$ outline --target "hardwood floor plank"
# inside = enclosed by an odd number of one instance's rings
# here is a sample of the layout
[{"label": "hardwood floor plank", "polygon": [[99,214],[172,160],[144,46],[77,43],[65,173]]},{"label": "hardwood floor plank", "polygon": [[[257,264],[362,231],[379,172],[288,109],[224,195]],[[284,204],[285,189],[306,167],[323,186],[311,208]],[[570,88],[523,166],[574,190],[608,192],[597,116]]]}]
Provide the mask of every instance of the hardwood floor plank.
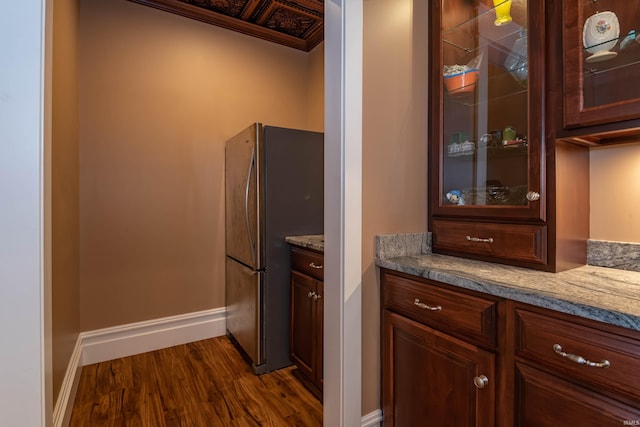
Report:
[{"label": "hardwood floor plank", "polygon": [[254,375],[251,369],[226,337],[219,337],[83,367],[69,427],[112,427],[207,427],[211,426],[250,427],[322,427],[322,405],[291,375],[292,367],[259,376]]}]

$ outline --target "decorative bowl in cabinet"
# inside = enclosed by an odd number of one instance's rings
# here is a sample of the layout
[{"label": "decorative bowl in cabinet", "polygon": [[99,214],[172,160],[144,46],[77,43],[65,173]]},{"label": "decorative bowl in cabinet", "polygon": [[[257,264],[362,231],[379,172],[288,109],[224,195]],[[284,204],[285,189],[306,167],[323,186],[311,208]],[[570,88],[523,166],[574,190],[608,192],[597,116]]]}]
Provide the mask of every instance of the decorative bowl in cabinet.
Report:
[{"label": "decorative bowl in cabinet", "polygon": [[601,62],[615,57],[617,53],[610,50],[616,45],[620,32],[619,22],[615,13],[610,11],[603,11],[595,14],[589,17],[585,22],[583,29],[583,44],[587,52],[592,54],[585,59],[586,62]]},{"label": "decorative bowl in cabinet", "polygon": [[455,96],[459,95],[463,95],[474,91],[479,75],[479,70],[475,69],[471,69],[466,71],[454,74],[444,76],[444,82],[447,89],[450,94]]}]

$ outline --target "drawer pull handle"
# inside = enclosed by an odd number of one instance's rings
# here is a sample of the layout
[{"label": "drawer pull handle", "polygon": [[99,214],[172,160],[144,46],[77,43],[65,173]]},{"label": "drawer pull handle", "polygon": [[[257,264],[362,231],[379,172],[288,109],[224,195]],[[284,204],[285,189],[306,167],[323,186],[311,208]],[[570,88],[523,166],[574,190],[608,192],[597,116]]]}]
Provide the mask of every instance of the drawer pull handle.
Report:
[{"label": "drawer pull handle", "polygon": [[485,375],[479,375],[481,376],[476,376],[473,381],[475,386],[479,389],[481,389],[488,385],[489,380],[488,379]]},{"label": "drawer pull handle", "polygon": [[314,298],[312,299],[317,300],[321,298],[321,295],[320,295],[313,291],[309,291],[308,294],[308,298]]},{"label": "drawer pull handle", "polygon": [[319,265],[314,263],[315,262],[311,262],[310,264],[309,262],[309,267],[316,269],[322,269],[323,267],[323,265]]},{"label": "drawer pull handle", "polygon": [[441,311],[442,309],[442,307],[438,305],[439,306],[430,306],[426,304],[419,302],[421,301],[417,298],[416,298],[413,304],[422,309],[424,309],[432,311]]},{"label": "drawer pull handle", "polygon": [[604,360],[600,362],[592,362],[586,359],[581,356],[567,353],[563,351],[561,345],[557,344],[553,344],[553,349],[555,353],[576,363],[598,368],[607,368],[611,365],[608,360]]},{"label": "drawer pull handle", "polygon": [[493,243],[494,239],[490,237],[489,238],[485,238],[473,237],[467,235],[466,238],[467,241],[478,242],[489,243]]}]

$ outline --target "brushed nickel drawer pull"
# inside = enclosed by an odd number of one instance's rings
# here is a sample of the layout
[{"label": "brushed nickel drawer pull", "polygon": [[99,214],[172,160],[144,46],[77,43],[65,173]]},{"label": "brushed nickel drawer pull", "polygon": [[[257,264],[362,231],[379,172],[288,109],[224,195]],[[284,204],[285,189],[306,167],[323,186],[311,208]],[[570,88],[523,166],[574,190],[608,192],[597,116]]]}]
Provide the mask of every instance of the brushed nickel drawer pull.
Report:
[{"label": "brushed nickel drawer pull", "polygon": [[553,344],[553,349],[555,353],[576,363],[598,368],[607,368],[611,366],[611,364],[608,360],[604,360],[600,362],[592,362],[586,359],[581,356],[567,353],[563,351],[561,345],[557,344]]},{"label": "brushed nickel drawer pull", "polygon": [[467,241],[478,242],[489,243],[493,243],[494,239],[490,237],[489,238],[485,238],[473,237],[467,235],[466,238]]},{"label": "brushed nickel drawer pull", "polygon": [[442,309],[442,307],[440,305],[436,306],[430,306],[426,304],[419,302],[421,301],[417,298],[416,298],[413,304],[422,309],[424,309],[432,311],[441,311]]},{"label": "brushed nickel drawer pull", "polygon": [[309,262],[309,267],[316,269],[322,269],[323,267],[323,265],[318,265],[313,262],[311,262],[310,264]]},{"label": "brushed nickel drawer pull", "polygon": [[489,380],[488,379],[485,375],[479,375],[481,376],[476,376],[473,381],[475,386],[479,389],[481,389],[488,385]]}]

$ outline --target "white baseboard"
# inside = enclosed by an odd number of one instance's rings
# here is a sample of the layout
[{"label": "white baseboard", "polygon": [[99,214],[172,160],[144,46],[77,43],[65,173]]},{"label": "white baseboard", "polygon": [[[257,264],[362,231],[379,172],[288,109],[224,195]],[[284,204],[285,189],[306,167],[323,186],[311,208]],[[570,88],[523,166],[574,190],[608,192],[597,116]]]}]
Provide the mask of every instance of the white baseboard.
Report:
[{"label": "white baseboard", "polygon": [[59,427],[68,426],[70,421],[78,385],[81,375],[82,365],[80,364],[82,352],[81,338],[79,336],[77,340],[70,359],[53,412],[53,427]]},{"label": "white baseboard", "polygon": [[[162,318],[80,333],[73,351],[70,360],[54,410],[53,427],[63,427],[69,424],[81,372],[82,366],[137,354],[224,335],[226,331],[226,312],[224,307],[215,309]],[[382,410],[376,410],[362,417],[361,427],[378,427],[382,420]]]},{"label": "white baseboard", "polygon": [[82,366],[143,353],[173,346],[224,335],[226,331],[225,307],[215,309],[156,319],[108,328],[81,333],[82,343]]},{"label": "white baseboard", "polygon": [[361,427],[376,427],[380,426],[383,419],[382,414],[382,410],[378,409],[362,417],[361,422]]},{"label": "white baseboard", "polygon": [[223,307],[214,309],[134,323],[108,328],[80,333],[70,359],[54,409],[53,418],[53,427],[61,427],[68,426],[72,412],[81,372],[83,366],[169,347],[224,335],[226,331],[226,311]]}]

